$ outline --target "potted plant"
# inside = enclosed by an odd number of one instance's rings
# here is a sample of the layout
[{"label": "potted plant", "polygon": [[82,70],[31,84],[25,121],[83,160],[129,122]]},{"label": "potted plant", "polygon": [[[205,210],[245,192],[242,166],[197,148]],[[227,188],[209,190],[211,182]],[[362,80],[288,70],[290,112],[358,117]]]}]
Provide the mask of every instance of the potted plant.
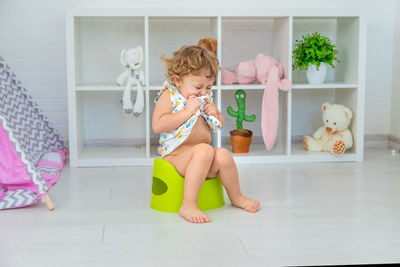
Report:
[{"label": "potted plant", "polygon": [[295,48],[293,52],[293,67],[299,71],[306,70],[307,79],[310,84],[321,84],[325,81],[327,73],[327,65],[332,66],[330,67],[335,68],[334,61],[340,63],[337,57],[338,51],[332,41],[327,37],[317,32],[314,33],[303,35],[301,40],[296,40]]},{"label": "potted plant", "polygon": [[230,131],[231,138],[232,152],[235,153],[248,153],[250,145],[252,138],[252,131],[245,129],[244,130],[242,125],[243,121],[252,122],[256,119],[256,114],[250,115],[245,115],[245,107],[246,93],[242,90],[236,90],[235,93],[235,99],[238,107],[238,111],[234,111],[232,107],[228,106],[227,111],[230,116],[237,118],[236,123],[237,129]]}]

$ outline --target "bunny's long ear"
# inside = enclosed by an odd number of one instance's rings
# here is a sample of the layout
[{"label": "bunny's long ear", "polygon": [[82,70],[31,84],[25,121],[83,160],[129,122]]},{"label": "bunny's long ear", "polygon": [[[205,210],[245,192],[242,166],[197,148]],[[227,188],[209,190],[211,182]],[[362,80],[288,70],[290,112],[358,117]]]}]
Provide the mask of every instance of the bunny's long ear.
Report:
[{"label": "bunny's long ear", "polygon": [[284,78],[286,77],[285,70],[283,63],[279,62],[278,64],[279,72],[279,77],[283,79]]},{"label": "bunny's long ear", "polygon": [[144,52],[142,47],[140,46],[139,46],[137,47],[136,48],[137,53],[138,57],[138,61],[141,63],[143,62],[144,58]]},{"label": "bunny's long ear", "polygon": [[127,51],[126,49],[123,49],[121,53],[121,65],[125,66],[127,65],[125,59]]},{"label": "bunny's long ear", "polygon": [[287,90],[291,89],[292,86],[289,80],[285,79],[281,79],[283,80],[280,80],[278,87],[283,91],[289,91]]}]

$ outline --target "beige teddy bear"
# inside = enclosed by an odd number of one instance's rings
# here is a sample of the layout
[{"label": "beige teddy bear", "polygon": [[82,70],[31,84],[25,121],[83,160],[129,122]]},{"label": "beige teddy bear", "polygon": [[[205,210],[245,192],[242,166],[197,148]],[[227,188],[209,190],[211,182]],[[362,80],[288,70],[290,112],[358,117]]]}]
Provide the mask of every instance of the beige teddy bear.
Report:
[{"label": "beige teddy bear", "polygon": [[335,155],[340,155],[353,146],[352,134],[348,128],[350,124],[353,115],[350,109],[343,105],[337,104],[324,103],[322,106],[324,126],[321,126],[312,136],[306,136],[302,139],[306,150],[313,151],[327,151]]}]

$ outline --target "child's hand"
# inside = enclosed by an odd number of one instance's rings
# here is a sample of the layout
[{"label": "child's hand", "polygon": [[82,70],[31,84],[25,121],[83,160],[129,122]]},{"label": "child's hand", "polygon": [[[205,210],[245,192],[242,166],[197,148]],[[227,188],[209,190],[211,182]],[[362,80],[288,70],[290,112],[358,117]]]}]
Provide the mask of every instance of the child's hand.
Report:
[{"label": "child's hand", "polygon": [[190,114],[194,114],[198,111],[197,110],[201,108],[201,103],[196,99],[195,95],[190,95],[187,100],[186,102],[186,106],[185,106],[184,110],[190,113]]},{"label": "child's hand", "polygon": [[210,103],[209,99],[205,99],[206,103],[204,106],[204,113],[208,116],[212,115],[213,116],[216,118],[218,118],[218,109],[215,104]]}]

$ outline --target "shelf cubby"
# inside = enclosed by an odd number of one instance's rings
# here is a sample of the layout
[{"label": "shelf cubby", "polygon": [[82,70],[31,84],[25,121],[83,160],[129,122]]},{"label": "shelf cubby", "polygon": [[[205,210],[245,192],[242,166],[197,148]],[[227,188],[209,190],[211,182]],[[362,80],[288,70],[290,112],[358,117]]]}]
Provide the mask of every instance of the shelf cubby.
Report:
[{"label": "shelf cubby", "polygon": [[[251,60],[256,58],[257,54],[262,53],[274,57],[283,63],[286,71],[288,69],[289,51],[289,33],[290,21],[289,17],[221,17],[221,64],[223,68],[234,70],[236,65],[241,62]],[[256,80],[255,84],[248,85],[251,88],[262,86]],[[230,88],[230,85],[222,85],[222,91],[225,88]],[[240,85],[245,88],[247,85]]]},{"label": "shelf cubby", "polygon": [[[328,73],[326,83],[337,84],[343,84],[348,85],[353,84],[358,85],[358,80],[359,46],[360,48],[359,37],[360,30],[359,17],[337,17],[333,16],[327,17],[293,17],[293,32],[292,43],[293,49],[295,48],[296,40],[301,40],[303,35],[318,32],[332,40],[339,52],[337,56],[341,63],[334,62],[335,68],[328,66]],[[300,87],[307,84],[306,79],[305,72],[298,73],[297,71],[293,71],[293,84]]]},{"label": "shelf cubby", "polygon": [[89,91],[97,88],[112,87],[116,88],[115,78],[126,69],[120,62],[120,57],[122,49],[133,48],[137,46],[145,46],[144,37],[145,39],[144,16],[142,17],[79,17],[75,18],[75,77],[75,84],[83,90],[87,87]]},{"label": "shelf cubby", "polygon": [[98,160],[103,161],[105,165],[108,165],[107,161],[112,162],[117,162],[120,160],[141,159],[146,158],[146,144],[145,137],[146,131],[144,114],[135,117],[132,113],[128,114],[123,111],[121,107],[121,94],[115,91],[103,92],[79,91],[76,96],[77,98],[77,119],[78,148],[77,159],[89,163]]},{"label": "shelf cubby", "polygon": [[[269,152],[266,148],[263,141],[261,125],[261,119],[262,101],[264,90],[246,90],[246,115],[250,115],[255,114],[257,119],[253,122],[249,122],[243,121],[243,128],[253,131],[253,137],[249,153],[241,155],[237,154],[234,155],[242,157],[255,155],[262,156],[268,156],[287,155],[287,108],[288,94],[284,93],[280,94],[279,99],[280,116],[276,141],[274,146]],[[230,140],[230,130],[233,130],[237,128],[236,123],[236,118],[230,116],[227,112],[228,105],[230,106],[235,110],[237,110],[237,105],[234,96],[235,90],[224,90],[222,93],[222,103],[221,112],[224,117],[224,126],[221,135],[222,135],[221,139],[222,147],[224,147],[230,151],[232,151]],[[249,103],[254,103],[253,105],[249,105]]]},{"label": "shelf cubby", "polygon": [[357,123],[358,119],[357,98],[357,88],[320,88],[322,89],[300,90],[294,90],[292,94],[292,123],[291,127],[292,155],[327,155],[327,152],[314,152],[306,151],[302,143],[303,137],[308,135],[311,136],[319,127],[323,126],[322,113],[322,104],[327,102],[333,104],[341,104],[347,106],[352,110],[353,116],[349,129],[353,136],[353,147],[345,151],[345,154],[350,154],[355,155],[357,151]]}]

